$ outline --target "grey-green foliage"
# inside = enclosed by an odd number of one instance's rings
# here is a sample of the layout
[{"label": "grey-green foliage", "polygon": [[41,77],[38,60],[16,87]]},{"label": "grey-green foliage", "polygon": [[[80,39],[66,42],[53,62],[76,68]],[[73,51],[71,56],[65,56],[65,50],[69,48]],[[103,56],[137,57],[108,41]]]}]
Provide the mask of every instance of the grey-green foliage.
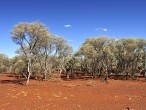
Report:
[{"label": "grey-green foliage", "polygon": [[10,62],[8,57],[4,54],[0,54],[0,73],[3,72],[8,72],[10,67]]},{"label": "grey-green foliage", "polygon": [[54,71],[58,69],[60,70],[64,69],[65,64],[65,60],[69,57],[69,53],[70,54],[72,49],[67,43],[65,39],[61,37],[57,37],[53,35],[52,34],[49,38],[48,36],[48,41],[44,43],[38,47],[36,48],[37,58],[37,62],[38,62],[40,66],[40,71],[45,74],[42,75],[44,75],[44,79],[46,80],[51,77],[51,76],[53,72]]},{"label": "grey-green foliage", "polygon": [[69,59],[70,59],[73,49],[72,51],[72,47],[70,47],[67,43],[67,42],[64,38],[60,37],[55,37],[55,54],[53,55],[56,60],[54,61],[56,62],[55,65],[58,70],[60,70],[60,75],[62,71],[66,72],[66,68],[65,68]]},{"label": "grey-green foliage", "polygon": [[29,72],[28,76],[26,85],[27,84],[29,83],[30,76],[32,75],[32,67],[35,62],[36,57],[37,55],[33,53],[35,53],[35,49],[40,46],[44,41],[45,43],[47,39],[49,34],[47,27],[43,24],[39,22],[33,22],[31,23],[20,23],[14,26],[14,28],[13,28],[11,33],[12,35],[12,39],[16,44],[20,45],[20,48],[25,56],[28,64],[27,67],[28,65],[28,74]]},{"label": "grey-green foliage", "polygon": [[[21,74],[23,71],[21,70],[25,70],[26,73],[30,73],[27,76],[27,85],[31,76],[34,75],[42,75],[46,81],[48,77],[50,77],[54,70],[59,69],[61,72],[64,68],[65,71],[65,66],[68,59],[72,52],[72,48],[68,45],[66,40],[65,39],[61,37],[57,37],[49,33],[47,27],[43,24],[39,22],[33,22],[31,23],[20,23],[15,26],[14,27],[12,30],[11,35],[12,33],[12,37],[11,37],[14,42],[20,46],[19,50],[18,48],[16,52],[16,53],[24,57],[24,59],[16,61],[14,66],[13,67],[13,71]],[[14,68],[17,64],[22,66],[18,66],[18,68]],[[23,68],[23,64],[24,62],[25,68]],[[27,66],[27,70],[26,72],[26,68]]]},{"label": "grey-green foliage", "polygon": [[[135,79],[136,74],[146,70],[146,40],[144,39],[129,38],[119,39],[115,39],[102,36],[100,37],[95,37],[86,39],[86,40],[72,58],[72,47],[69,46],[64,38],[55,36],[49,33],[47,27],[43,24],[39,22],[34,22],[30,23],[20,23],[15,26],[12,30],[12,40],[21,47],[16,51],[21,57],[12,59],[11,65],[13,72],[18,73],[29,73],[27,77],[27,83],[28,85],[29,79],[32,74],[36,76],[37,75],[42,74],[45,80],[50,77],[55,70],[60,70],[60,74],[64,69],[65,73],[68,69],[72,73],[76,71],[81,71],[87,75],[91,75],[95,77],[100,76],[98,75],[103,75],[107,77],[112,73],[116,75],[131,75]],[[4,63],[0,60],[1,62],[1,68],[5,69],[6,67]],[[7,63],[7,67],[11,67]],[[0,56],[0,59],[4,58],[2,57]],[[146,78],[146,73],[145,76]]]},{"label": "grey-green foliage", "polygon": [[143,39],[127,38],[129,39],[121,39],[116,42],[115,49],[115,55],[117,63],[117,69],[118,73],[125,74],[129,74],[134,77],[136,73],[140,72],[141,71],[146,69],[144,67],[145,63],[144,61],[146,41],[145,39],[141,40]]},{"label": "grey-green foliage", "polygon": [[20,56],[16,56],[10,59],[11,66],[11,70],[9,72],[16,75],[21,75],[27,73],[27,61],[26,63],[25,58],[26,57],[22,56],[18,55]]},{"label": "grey-green foliage", "polygon": [[114,39],[110,39],[106,37],[100,37],[98,38],[91,38],[87,39],[80,49],[78,53],[83,56],[84,61],[83,66],[84,64],[84,69],[86,69],[88,73],[95,75],[98,73],[100,73],[101,69],[106,72],[109,65],[109,60],[108,56],[110,56],[110,52],[109,47],[110,49],[111,41]]},{"label": "grey-green foliage", "polygon": [[86,40],[76,54],[76,56],[81,57],[83,67],[82,70],[84,70],[88,73],[94,75],[92,76],[102,75],[100,74],[109,75],[112,73],[120,75],[131,75],[133,79],[136,75],[136,73],[140,73],[141,71],[146,70],[146,65],[145,67],[146,59],[146,40],[144,39],[128,38],[120,39],[118,40],[106,37],[93,37],[95,38],[90,38]]}]

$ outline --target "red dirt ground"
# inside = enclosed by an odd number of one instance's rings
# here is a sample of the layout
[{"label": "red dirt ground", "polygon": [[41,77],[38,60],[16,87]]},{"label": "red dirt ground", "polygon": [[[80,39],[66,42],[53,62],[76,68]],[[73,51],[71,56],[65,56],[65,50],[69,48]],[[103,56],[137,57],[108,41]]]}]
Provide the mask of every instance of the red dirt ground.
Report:
[{"label": "red dirt ground", "polygon": [[26,86],[18,84],[13,77],[8,77],[4,74],[0,74],[0,110],[127,110],[128,106],[131,110],[146,110],[146,82],[138,81],[127,81],[113,80],[109,80],[108,84],[100,80],[74,80],[66,81],[54,82],[36,81],[32,80],[30,81],[30,85]]}]

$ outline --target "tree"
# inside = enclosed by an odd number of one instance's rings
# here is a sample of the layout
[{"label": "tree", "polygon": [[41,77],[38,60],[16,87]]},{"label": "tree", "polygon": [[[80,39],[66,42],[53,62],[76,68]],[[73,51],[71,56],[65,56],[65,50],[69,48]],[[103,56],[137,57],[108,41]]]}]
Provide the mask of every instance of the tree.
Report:
[{"label": "tree", "polygon": [[60,37],[55,37],[55,41],[54,39],[55,43],[55,53],[54,57],[56,58],[57,63],[56,67],[60,70],[60,76],[63,70],[67,75],[68,78],[68,73],[66,73],[66,67],[67,63],[69,60],[71,56],[73,49],[72,51],[72,47],[70,47],[67,43],[67,42],[64,38]]},{"label": "tree", "polygon": [[34,63],[35,65],[36,57],[35,51],[36,47],[40,46],[41,43],[47,40],[48,31],[46,26],[43,24],[39,22],[33,22],[31,23],[18,23],[17,26],[16,24],[12,30],[11,35],[12,33],[12,37],[11,37],[14,43],[18,44],[23,52],[26,58],[27,62],[27,67],[28,65],[27,69],[28,73],[27,80],[26,84],[29,84],[29,80],[31,75],[32,75],[32,67]]},{"label": "tree", "polygon": [[[133,79],[135,79],[137,75],[143,71],[146,71],[146,44],[146,40],[144,39],[129,38],[125,39],[118,39],[118,40],[105,37],[96,37],[94,38],[88,38],[82,45],[80,49],[76,52],[76,56],[80,57],[82,61],[80,62],[82,66],[82,71],[87,73],[89,76],[90,74],[94,77],[96,77],[98,75],[104,75],[106,80],[111,73],[122,77],[120,78],[124,78],[125,75],[127,80],[129,76]],[[145,73],[144,75],[146,79],[146,72]]]},{"label": "tree", "polygon": [[24,76],[26,77],[27,69],[27,63],[24,56],[20,55],[18,55],[10,59],[10,63],[11,69],[9,72],[11,75],[15,75],[18,76],[19,74],[19,77]]},{"label": "tree", "polygon": [[111,64],[109,60],[110,56],[110,51],[112,50],[108,49],[112,46],[113,39],[110,39],[106,37],[97,37],[95,38],[91,38],[86,40],[81,47],[78,53],[83,56],[84,62],[84,69],[88,70],[87,71],[87,73],[92,74],[93,77],[96,77],[98,73],[98,75],[101,75],[103,72],[103,74],[108,75],[108,71],[110,66],[109,65]]},{"label": "tree", "polygon": [[48,36],[48,40],[47,40],[40,45],[40,46],[36,48],[37,58],[40,65],[41,71],[43,74],[44,72],[44,79],[46,80],[51,76],[52,72],[53,64],[55,62],[51,61],[54,60],[51,58],[53,58],[52,56],[54,55],[55,47],[55,40],[54,42],[55,37],[52,35],[48,35],[47,38]]},{"label": "tree", "polygon": [[0,54],[0,73],[3,72],[8,72],[10,67],[10,62],[8,56],[7,56],[4,54]]},{"label": "tree", "polygon": [[117,41],[116,40],[115,47],[115,51],[114,51],[116,59],[117,65],[117,72],[122,75],[125,75],[125,73],[128,80],[128,75],[131,75],[133,79],[135,79],[136,73],[139,72],[139,73],[144,70],[144,63],[143,59],[145,59],[144,56],[144,48],[146,44],[146,41],[143,39],[127,38],[129,39],[121,39]]}]

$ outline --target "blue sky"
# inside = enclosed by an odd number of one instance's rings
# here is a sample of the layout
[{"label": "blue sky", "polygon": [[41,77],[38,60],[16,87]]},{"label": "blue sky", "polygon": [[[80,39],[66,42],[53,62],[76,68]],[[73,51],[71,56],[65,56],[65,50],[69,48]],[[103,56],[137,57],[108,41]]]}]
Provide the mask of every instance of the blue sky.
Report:
[{"label": "blue sky", "polygon": [[68,40],[68,42],[76,51],[80,46],[84,42],[86,38],[90,37],[103,35],[108,36],[114,38],[125,38],[129,37],[146,38],[146,0],[1,0],[0,3],[0,53],[3,53],[11,57],[15,56],[15,50],[20,46],[18,46],[12,42],[10,32],[15,24],[21,22],[25,22],[40,21],[47,25],[51,33],[61,36]]}]

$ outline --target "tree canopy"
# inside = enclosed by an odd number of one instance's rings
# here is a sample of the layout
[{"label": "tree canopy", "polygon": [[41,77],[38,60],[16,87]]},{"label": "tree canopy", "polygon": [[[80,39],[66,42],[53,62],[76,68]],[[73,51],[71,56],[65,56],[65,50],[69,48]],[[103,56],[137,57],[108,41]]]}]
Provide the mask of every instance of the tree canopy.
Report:
[{"label": "tree canopy", "polygon": [[97,78],[101,76],[106,79],[114,75],[118,78],[127,79],[129,78],[136,79],[136,77],[142,73],[146,80],[146,39],[133,38],[128,38],[116,39],[108,37],[102,36],[89,38],[85,40],[85,41],[78,50],[74,54],[72,47],[68,45],[67,41],[63,37],[59,37],[54,35],[49,32],[47,27],[43,23],[39,22],[32,22],[30,23],[26,22],[17,23],[13,28],[11,32],[11,37],[14,43],[20,46],[15,52],[19,55],[12,58],[8,58],[5,54],[0,54],[0,72],[5,72],[14,73],[21,76],[26,78],[27,80],[26,84],[28,84],[31,77],[36,78],[40,77],[44,80],[48,80],[52,78],[56,72],[59,78],[62,73],[66,75],[68,79],[71,75],[72,79],[75,75],[80,74],[83,76],[92,76],[93,78]]}]

